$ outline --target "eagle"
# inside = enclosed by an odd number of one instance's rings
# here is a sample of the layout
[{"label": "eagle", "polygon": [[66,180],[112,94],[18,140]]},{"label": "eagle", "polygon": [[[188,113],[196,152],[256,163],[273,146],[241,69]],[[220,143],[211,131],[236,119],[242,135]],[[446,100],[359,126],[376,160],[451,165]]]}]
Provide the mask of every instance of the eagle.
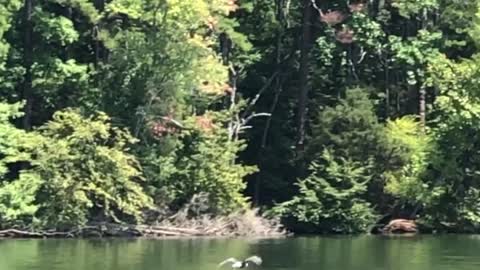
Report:
[{"label": "eagle", "polygon": [[248,257],[248,258],[242,261],[232,257],[233,258],[229,258],[220,263],[219,266],[220,267],[228,263],[230,263],[232,268],[236,269],[241,268],[245,268],[252,264],[249,263],[253,263],[257,265],[261,265],[262,263],[262,259],[258,256],[255,255],[255,256]]}]

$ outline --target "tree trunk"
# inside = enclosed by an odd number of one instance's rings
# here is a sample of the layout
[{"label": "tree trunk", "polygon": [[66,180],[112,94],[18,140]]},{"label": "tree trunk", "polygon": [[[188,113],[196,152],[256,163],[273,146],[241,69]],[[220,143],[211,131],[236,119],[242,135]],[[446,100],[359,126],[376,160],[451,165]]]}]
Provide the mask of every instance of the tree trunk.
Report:
[{"label": "tree trunk", "polygon": [[34,0],[25,0],[24,5],[24,44],[23,63],[25,70],[22,93],[21,98],[25,100],[24,115],[22,121],[23,128],[26,130],[31,130],[32,124],[32,109],[33,107],[32,70],[31,70],[33,62],[33,43],[32,37],[33,33],[32,16]]},{"label": "tree trunk", "polygon": [[[106,50],[99,38],[99,26],[95,25],[92,30],[93,30],[94,42],[95,42],[94,46],[95,56],[95,62],[94,62],[96,66],[105,59]],[[95,0],[94,4],[96,9],[101,12],[103,12],[105,7],[105,0]]]},{"label": "tree trunk", "polygon": [[[422,82],[419,87],[418,97],[419,105],[418,103],[419,109],[418,107],[420,123],[421,131],[424,135],[425,134],[426,122],[426,89],[423,82]],[[425,30],[428,23],[428,13],[426,8],[424,8],[423,11],[423,15],[421,20],[420,21],[420,28]],[[417,81],[421,81],[418,78]]]},{"label": "tree trunk", "polygon": [[299,90],[297,114],[297,155],[301,158],[303,155],[305,139],[305,128],[307,113],[307,103],[309,88],[310,88],[309,81],[311,39],[311,25],[312,9],[310,0],[304,0],[303,19],[301,45],[301,55],[299,73]]},{"label": "tree trunk", "polygon": [[[219,45],[220,53],[222,57],[222,63],[228,67],[231,65],[230,60],[230,54],[232,49],[232,45],[233,45],[232,41],[226,33],[221,33],[219,37]],[[230,96],[225,106],[232,110],[233,110],[236,105],[237,83],[237,76],[236,72],[233,67],[229,67],[229,75]],[[229,140],[236,140],[238,137],[238,126],[236,125],[240,123],[238,113],[233,115],[228,125]]]},{"label": "tree trunk", "polygon": [[95,6],[97,10],[102,11],[104,10],[105,6],[105,0],[95,0],[94,3]]},{"label": "tree trunk", "polygon": [[390,115],[390,109],[391,105],[390,96],[390,74],[389,70],[390,66],[389,67],[389,62],[388,58],[384,58],[383,60],[384,64],[384,66],[383,64],[385,70],[384,74],[385,86],[385,119],[389,119]]},{"label": "tree trunk", "polygon": [[[280,74],[275,77],[274,91],[275,91],[273,100],[269,110],[270,115],[267,119],[265,125],[262,136],[261,145],[258,156],[259,156],[259,167],[265,161],[263,157],[265,153],[266,149],[268,136],[271,125],[273,114],[277,106],[279,99],[281,93],[283,89],[282,84],[281,74]],[[281,73],[281,64],[282,45],[282,41],[285,24],[285,17],[283,12],[284,4],[282,0],[275,1],[276,7],[276,20],[282,27],[277,29],[276,34],[276,44],[275,51],[276,55],[275,60],[276,70]],[[253,201],[255,206],[259,205],[260,201],[261,187],[261,174],[257,174],[255,181]]]},{"label": "tree trunk", "polygon": [[422,133],[425,133],[426,121],[426,91],[424,86],[421,86],[419,92],[419,111],[420,125]]}]

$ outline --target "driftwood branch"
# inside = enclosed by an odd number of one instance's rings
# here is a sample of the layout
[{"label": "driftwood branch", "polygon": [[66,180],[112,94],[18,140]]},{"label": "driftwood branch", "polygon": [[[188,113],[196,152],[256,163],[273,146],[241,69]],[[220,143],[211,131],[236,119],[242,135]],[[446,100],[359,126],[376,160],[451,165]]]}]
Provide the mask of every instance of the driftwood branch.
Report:
[{"label": "driftwood branch", "polygon": [[[48,238],[61,237],[74,237],[80,230],[81,229],[77,229],[65,232],[53,231],[31,231],[15,229],[7,229],[5,230],[0,230],[0,237],[18,237],[39,238],[45,238],[50,237]],[[85,227],[82,229],[87,229],[90,227]]]}]

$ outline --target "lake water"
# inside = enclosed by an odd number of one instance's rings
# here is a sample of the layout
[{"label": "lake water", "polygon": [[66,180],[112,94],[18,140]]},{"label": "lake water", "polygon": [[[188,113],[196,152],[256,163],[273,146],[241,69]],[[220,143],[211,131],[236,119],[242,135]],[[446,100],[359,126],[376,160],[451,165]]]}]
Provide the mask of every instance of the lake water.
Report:
[{"label": "lake water", "polygon": [[455,235],[449,236],[386,237],[376,236],[341,237],[319,237],[276,239],[194,239],[184,240],[118,239],[96,240],[0,240],[0,270],[178,270],[215,270],[219,261],[232,256],[242,258],[256,253],[263,258],[264,264],[257,269],[276,270],[378,270],[480,270],[480,236]]}]

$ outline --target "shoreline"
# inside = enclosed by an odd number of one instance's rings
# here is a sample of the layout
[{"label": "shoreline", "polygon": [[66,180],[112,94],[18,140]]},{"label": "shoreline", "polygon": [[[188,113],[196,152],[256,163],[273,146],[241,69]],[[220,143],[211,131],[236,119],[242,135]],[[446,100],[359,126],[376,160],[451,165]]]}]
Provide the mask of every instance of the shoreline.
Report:
[{"label": "shoreline", "polygon": [[280,235],[250,236],[241,235],[235,236],[207,235],[201,236],[168,236],[164,235],[154,236],[143,235],[139,236],[115,235],[107,235],[97,236],[93,235],[89,236],[76,236],[72,237],[66,236],[54,236],[56,237],[48,236],[10,236],[0,235],[0,240],[45,240],[49,239],[54,240],[78,240],[99,239],[108,240],[112,239],[151,240],[195,240],[224,239],[252,239],[256,240],[269,239],[303,238],[343,238],[368,236],[372,237],[398,239],[404,239],[420,237],[464,236],[480,236],[480,233],[439,233],[435,234],[431,233],[419,234],[370,234],[367,233],[363,234],[293,234],[278,236]]},{"label": "shoreline", "polygon": [[[465,235],[472,236],[478,236],[480,233],[464,232],[449,232],[433,233],[429,232],[421,233],[391,233],[379,234],[369,233],[347,234],[323,233],[310,234],[294,233],[278,233],[259,235],[247,235],[240,233],[224,235],[220,234],[179,234],[153,233],[152,229],[148,230],[145,228],[143,232],[123,231],[121,232],[109,230],[102,230],[98,227],[90,226],[68,232],[40,231],[28,231],[16,229],[10,229],[0,230],[0,240],[11,239],[154,239],[220,239],[238,239],[242,238],[255,239],[279,239],[283,238],[320,237],[332,238],[371,236],[377,237],[394,238],[407,238],[429,236]],[[132,225],[128,226],[115,225],[115,227],[127,227],[131,228]],[[140,226],[147,226],[145,225],[137,225]]]},{"label": "shoreline", "polygon": [[293,235],[284,231],[271,231],[258,234],[249,234],[240,230],[236,231],[222,231],[223,228],[209,229],[197,229],[155,225],[139,225],[117,224],[97,224],[95,225],[89,225],[67,231],[47,230],[33,230],[13,228],[0,230],[0,239],[31,239],[54,238],[62,239],[103,238],[152,238],[165,239],[177,238],[181,239],[190,238],[233,238],[240,237],[269,238],[281,238]]}]

